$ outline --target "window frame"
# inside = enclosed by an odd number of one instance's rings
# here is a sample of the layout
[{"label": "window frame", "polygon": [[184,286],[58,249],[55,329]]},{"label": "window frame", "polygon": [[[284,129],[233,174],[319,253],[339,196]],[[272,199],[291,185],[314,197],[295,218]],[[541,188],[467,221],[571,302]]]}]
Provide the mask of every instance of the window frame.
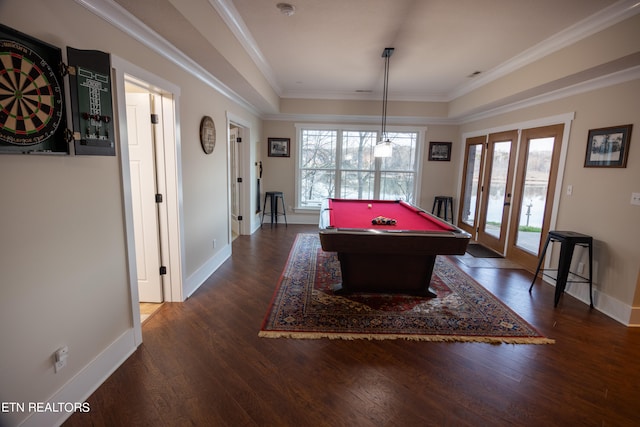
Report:
[{"label": "window frame", "polygon": [[[352,169],[342,169],[341,165],[342,147],[342,136],[344,132],[377,132],[379,141],[380,127],[375,125],[331,124],[295,123],[296,132],[295,191],[294,211],[305,212],[318,212],[321,207],[301,206],[301,197],[302,167],[301,169],[302,153],[301,144],[303,130],[332,130],[337,132],[336,151],[335,156],[336,166],[332,170],[334,174],[334,179],[336,194],[332,197],[339,197],[341,186],[341,173],[347,171],[352,171]],[[423,164],[424,142],[427,128],[423,126],[387,126],[387,132],[391,133],[396,132],[417,133],[415,151],[414,192],[414,200],[409,203],[420,206],[420,195]],[[381,169],[378,160],[373,170],[374,176],[374,193],[379,191],[381,173],[388,171]],[[401,171],[407,173],[411,171]]]}]

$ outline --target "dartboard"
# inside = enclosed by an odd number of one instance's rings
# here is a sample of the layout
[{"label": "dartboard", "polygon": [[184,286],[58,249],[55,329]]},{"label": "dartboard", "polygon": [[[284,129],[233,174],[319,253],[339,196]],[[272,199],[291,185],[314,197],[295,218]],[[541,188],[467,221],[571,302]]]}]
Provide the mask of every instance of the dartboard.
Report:
[{"label": "dartboard", "polygon": [[32,49],[16,41],[0,39],[0,141],[11,144],[21,146],[33,145],[45,141],[54,135],[60,124],[63,113],[63,107],[62,90],[53,68]]}]

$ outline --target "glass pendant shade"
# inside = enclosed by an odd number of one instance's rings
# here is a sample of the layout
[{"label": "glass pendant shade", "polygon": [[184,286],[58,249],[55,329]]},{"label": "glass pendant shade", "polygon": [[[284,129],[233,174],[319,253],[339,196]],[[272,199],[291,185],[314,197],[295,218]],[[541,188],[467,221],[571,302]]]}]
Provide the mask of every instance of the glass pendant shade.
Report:
[{"label": "glass pendant shade", "polygon": [[379,157],[391,157],[392,155],[392,146],[390,140],[385,140],[387,141],[381,141],[377,143],[374,147],[374,157],[378,158]]}]

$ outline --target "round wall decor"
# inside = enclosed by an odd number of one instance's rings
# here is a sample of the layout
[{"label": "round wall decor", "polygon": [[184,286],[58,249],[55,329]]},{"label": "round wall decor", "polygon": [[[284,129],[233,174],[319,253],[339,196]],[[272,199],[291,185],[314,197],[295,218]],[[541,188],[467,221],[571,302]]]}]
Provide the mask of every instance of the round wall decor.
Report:
[{"label": "round wall decor", "polygon": [[212,153],[215,147],[216,137],[216,133],[215,126],[214,122],[212,118],[208,116],[204,116],[201,121],[200,126],[200,139],[201,145],[205,153],[208,154]]}]

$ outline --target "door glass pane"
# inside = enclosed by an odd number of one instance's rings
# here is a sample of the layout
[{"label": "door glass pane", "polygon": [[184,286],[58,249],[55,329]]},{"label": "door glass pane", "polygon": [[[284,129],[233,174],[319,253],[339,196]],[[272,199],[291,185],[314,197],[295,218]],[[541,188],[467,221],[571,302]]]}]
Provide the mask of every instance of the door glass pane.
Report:
[{"label": "door glass pane", "polygon": [[491,178],[489,188],[485,227],[484,232],[500,240],[501,232],[507,180],[509,168],[511,141],[505,141],[503,142],[497,142],[493,144],[493,155],[491,165]]},{"label": "door glass pane", "polygon": [[519,218],[519,225],[516,238],[516,245],[521,248],[537,256],[540,245],[549,180],[555,137],[530,139],[528,143],[523,193]]},{"label": "door glass pane", "polygon": [[482,153],[483,145],[481,144],[469,145],[469,148],[467,158],[465,184],[463,191],[464,197],[462,209],[462,222],[471,226],[475,226],[475,218],[477,209],[478,195],[478,185],[480,176]]}]

